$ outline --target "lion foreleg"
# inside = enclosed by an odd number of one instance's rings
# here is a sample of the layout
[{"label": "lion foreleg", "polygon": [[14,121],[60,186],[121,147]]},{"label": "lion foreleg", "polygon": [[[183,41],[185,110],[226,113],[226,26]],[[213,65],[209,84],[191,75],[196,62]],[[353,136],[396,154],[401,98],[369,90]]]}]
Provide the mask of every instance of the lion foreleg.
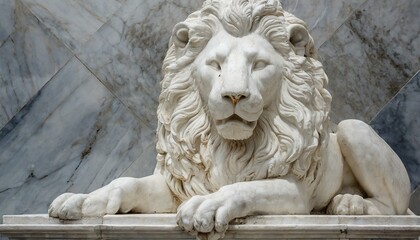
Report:
[{"label": "lion foreleg", "polygon": [[362,198],[350,194],[338,195],[331,201],[330,208],[336,214],[405,214],[407,210],[410,193],[410,185],[408,175],[400,159],[386,143],[386,142],[377,135],[370,126],[360,121],[354,120],[347,120],[342,122],[338,125],[337,136],[337,140],[344,158],[361,189],[367,195]]},{"label": "lion foreleg", "polygon": [[309,214],[312,208],[309,203],[307,195],[308,194],[297,180],[287,179],[274,179],[258,181],[242,182],[224,186],[218,191],[209,195],[199,196],[195,196],[180,206],[178,210],[177,219],[178,224],[186,230],[205,233],[214,231],[223,233],[227,228],[230,221],[235,218],[258,214]]},{"label": "lion foreleg", "polygon": [[113,181],[109,184],[88,194],[80,194],[66,193],[61,195],[54,200],[50,206],[48,214],[52,217],[58,217],[62,219],[79,219],[88,216],[102,216],[108,214],[135,212],[144,213],[167,212],[175,212],[177,205],[162,175],[158,174],[142,178],[120,178]]}]

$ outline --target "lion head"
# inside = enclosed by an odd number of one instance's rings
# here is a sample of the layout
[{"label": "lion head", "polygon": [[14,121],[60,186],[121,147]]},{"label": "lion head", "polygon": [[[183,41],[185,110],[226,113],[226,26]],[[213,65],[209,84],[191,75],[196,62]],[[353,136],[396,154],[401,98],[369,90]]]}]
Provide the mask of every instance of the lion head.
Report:
[{"label": "lion head", "polygon": [[157,170],[164,175],[171,190],[182,201],[198,194],[206,194],[216,191],[222,186],[234,182],[283,177],[290,174],[299,179],[313,185],[317,183],[318,170],[322,164],[320,157],[329,135],[328,125],[331,96],[325,88],[328,81],[321,64],[316,58],[313,41],[304,22],[282,9],[279,1],[255,0],[207,0],[201,10],[194,12],[184,21],[174,27],[167,54],[163,64],[164,77],[161,83],[162,91],[159,99],[157,139]]}]

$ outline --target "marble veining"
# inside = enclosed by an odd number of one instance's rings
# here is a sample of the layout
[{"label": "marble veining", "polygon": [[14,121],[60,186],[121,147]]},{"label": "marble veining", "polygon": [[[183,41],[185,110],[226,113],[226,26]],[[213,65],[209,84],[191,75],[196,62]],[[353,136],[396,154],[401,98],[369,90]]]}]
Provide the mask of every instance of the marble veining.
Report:
[{"label": "marble veining", "polygon": [[420,185],[420,104],[420,70],[383,109],[378,114],[372,121],[371,125],[386,142],[390,145],[403,161],[409,174],[413,191]]},{"label": "marble veining", "polygon": [[60,1],[52,0],[21,0],[37,17],[49,29],[71,49],[74,50],[87,41],[107,20],[113,13],[121,7],[121,3],[115,0],[95,1],[73,0]]},{"label": "marble veining", "polygon": [[[34,16],[23,6],[17,1],[14,11],[16,19],[12,28],[19,29],[12,34],[0,48],[0,122],[0,129],[4,126],[43,86],[71,57],[71,53],[60,41],[44,28]],[[0,14],[1,18],[5,17]]]},{"label": "marble veining", "polygon": [[415,0],[407,0],[400,4],[390,0],[384,1],[368,0],[339,28],[335,34],[320,47],[319,54],[330,80],[329,88],[333,94],[332,115],[332,120],[337,122],[346,118],[355,118],[369,122],[376,114],[398,91],[414,74],[420,66],[420,30],[417,19],[420,8],[420,2]]},{"label": "marble veining", "polygon": [[15,19],[14,14],[15,4],[15,0],[2,0],[0,3],[1,14],[0,15],[0,47],[6,40],[13,31],[14,29],[14,23]]},{"label": "marble veining", "polygon": [[17,121],[11,121],[12,126],[6,126],[0,133],[0,175],[3,180],[0,183],[0,215],[17,212],[22,213],[45,212],[50,201],[59,194],[65,191],[87,192],[102,186],[118,176],[141,176],[149,174],[153,171],[155,154],[154,147],[154,132],[139,122],[137,118],[96,79],[75,57],[35,96],[16,117]]},{"label": "marble veining", "polygon": [[173,2],[161,0],[149,0],[145,1],[128,1],[92,38],[77,55],[111,91],[115,93],[128,107],[152,129],[156,128],[156,112],[158,95],[160,90],[159,83],[161,79],[161,68],[163,59],[167,49],[168,40],[174,24],[202,5],[202,1],[188,0]]},{"label": "marble veining", "polygon": [[315,41],[315,46],[318,48],[335,33],[335,32],[353,13],[357,9],[363,4],[366,0],[315,0],[284,0],[282,3],[284,9],[292,13],[306,22],[313,38]]}]

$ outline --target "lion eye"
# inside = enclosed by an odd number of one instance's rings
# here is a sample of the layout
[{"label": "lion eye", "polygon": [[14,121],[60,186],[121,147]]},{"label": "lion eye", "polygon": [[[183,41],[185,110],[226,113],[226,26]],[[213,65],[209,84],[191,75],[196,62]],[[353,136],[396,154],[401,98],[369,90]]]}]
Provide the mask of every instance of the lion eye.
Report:
[{"label": "lion eye", "polygon": [[263,60],[258,60],[254,63],[253,68],[253,70],[260,70],[264,68],[268,65],[268,62],[267,62]]},{"label": "lion eye", "polygon": [[219,71],[221,70],[221,67],[219,62],[215,60],[209,60],[206,64],[210,66]]}]

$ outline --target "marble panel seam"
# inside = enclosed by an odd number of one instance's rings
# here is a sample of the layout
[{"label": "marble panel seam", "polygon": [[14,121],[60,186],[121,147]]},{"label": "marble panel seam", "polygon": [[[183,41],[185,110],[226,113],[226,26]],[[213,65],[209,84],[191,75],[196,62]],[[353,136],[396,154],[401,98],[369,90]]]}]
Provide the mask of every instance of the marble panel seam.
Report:
[{"label": "marble panel seam", "polygon": [[111,95],[116,99],[121,102],[124,107],[138,119],[141,123],[143,125],[152,131],[156,131],[155,130],[151,128],[147,122],[137,114],[137,112],[132,110],[126,102],[122,99],[115,93],[110,89],[108,85],[103,82],[106,82],[102,80],[90,67],[75,54],[74,57],[76,57],[79,62],[93,75],[100,84],[104,86]]},{"label": "marble panel seam", "polygon": [[373,124],[372,123],[381,113],[388,105],[390,103],[400,94],[403,90],[411,81],[416,75],[420,74],[420,70],[418,70],[413,76],[408,79],[405,83],[392,98],[387,101],[387,103],[382,106],[381,109],[378,110],[375,116],[374,116],[369,120],[369,124]]},{"label": "marble panel seam", "polygon": [[334,36],[343,25],[347,23],[350,18],[354,15],[356,11],[360,10],[368,1],[369,0],[366,0],[362,3],[351,12],[348,16],[334,31],[329,37],[328,39],[326,39],[321,43],[319,45],[318,49],[320,49],[329,39]]},{"label": "marble panel seam", "polygon": [[[26,9],[28,13],[30,13],[41,25],[42,23],[42,28],[43,28],[47,31],[61,43],[68,49],[72,52],[70,48],[55,34],[46,26],[42,20],[37,15],[33,13],[33,11],[19,0],[15,0],[18,1],[21,3],[20,6]],[[16,30],[15,30],[8,36],[10,37]]]},{"label": "marble panel seam", "polygon": [[[23,104],[21,108],[14,113],[13,117],[10,118],[5,125],[0,128],[0,139],[7,135],[10,132],[14,129],[15,125],[15,124],[11,123],[15,120],[16,115],[29,106],[33,101],[33,100],[37,98],[39,94],[44,88],[56,75],[60,73],[62,69],[63,69],[67,66],[74,56],[74,55],[70,57],[69,58],[62,67],[61,67],[47,80],[43,86],[39,89],[37,93],[32,96],[25,104]],[[9,129],[5,129],[7,125]],[[12,126],[10,129],[10,124],[12,124]],[[10,37],[12,34],[8,37],[10,38]],[[56,37],[55,34],[54,37]],[[66,46],[65,46],[66,48],[68,47]]]},{"label": "marble panel seam", "polygon": [[[108,16],[105,15],[108,14],[100,11],[96,12],[91,9],[82,1],[77,1],[76,6],[82,6],[82,12],[86,12],[92,19],[97,24],[92,31],[83,35],[84,39],[79,43],[77,38],[81,36],[80,33],[75,34],[80,36],[74,36],[75,30],[62,30],[67,34],[65,38],[61,34],[61,29],[55,28],[61,26],[50,26],[48,22],[44,18],[42,18],[46,16],[39,12],[37,12],[36,7],[28,3],[31,1],[26,1],[22,0],[22,4],[36,17],[39,22],[48,29],[48,31],[52,33],[74,54],[78,53],[83,48],[84,44],[90,40],[94,34],[98,32],[124,5],[125,4],[117,0],[112,2],[118,2],[119,6]],[[52,10],[51,12],[49,8],[41,7],[52,15],[48,17],[52,17],[57,20],[54,15],[56,12]],[[62,25],[68,24],[73,26],[72,23],[66,22],[58,22]],[[77,29],[77,32],[81,31],[82,32],[87,29]],[[80,17],[84,17],[83,13],[79,12]],[[38,4],[34,2],[36,6]],[[70,9],[70,13],[73,9]]]},{"label": "marble panel seam", "polygon": [[[46,82],[36,91],[38,92],[42,90],[46,84],[52,80],[61,70],[70,61],[74,54],[63,41],[56,36],[28,7],[23,4],[18,0],[15,1],[20,3],[20,7],[25,9],[26,16],[31,17],[37,21],[39,27],[44,30],[49,37],[56,40],[60,44],[62,44],[63,49],[67,50],[70,53],[68,58],[62,66],[62,67],[58,68],[54,74],[50,76]],[[0,125],[0,138],[6,135],[11,131],[12,131],[14,127],[8,130],[4,128],[6,127],[13,120],[18,113],[22,111],[23,108],[35,98],[37,97],[37,92],[27,100],[17,110],[12,113],[10,118],[4,125]],[[19,32],[19,29],[14,29],[3,42],[0,43],[0,48],[2,48],[9,40],[13,42],[15,41],[13,36]]]},{"label": "marble panel seam", "polygon": [[8,41],[13,33],[12,31],[12,33],[8,35],[8,36],[4,41],[0,43],[0,48],[2,48],[4,44]]}]

